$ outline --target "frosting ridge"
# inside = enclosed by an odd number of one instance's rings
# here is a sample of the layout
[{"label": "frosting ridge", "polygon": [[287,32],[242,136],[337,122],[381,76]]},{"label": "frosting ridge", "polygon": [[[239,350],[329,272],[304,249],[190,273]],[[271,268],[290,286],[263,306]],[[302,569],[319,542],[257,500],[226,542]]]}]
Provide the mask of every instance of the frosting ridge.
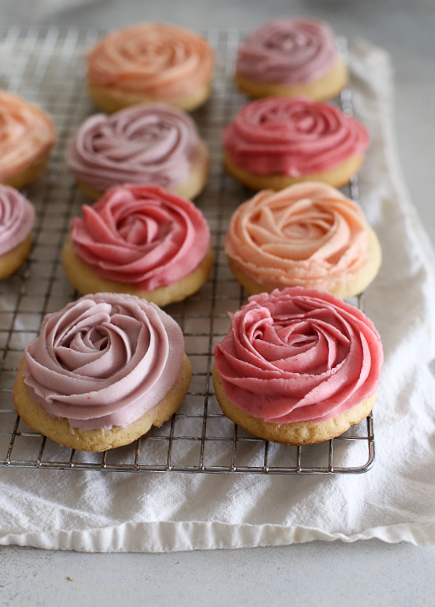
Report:
[{"label": "frosting ridge", "polygon": [[155,305],[130,295],[98,294],[86,296],[69,304],[61,311],[45,316],[39,336],[27,345],[25,352],[27,367],[25,382],[34,396],[47,412],[55,416],[68,418],[71,427],[82,429],[110,428],[114,426],[125,427],[138,419],[152,408],[168,393],[175,381],[180,370],[184,354],[184,342],[181,330],[172,318]]},{"label": "frosting ridge", "polygon": [[111,188],[94,206],[83,206],[83,217],[72,218],[71,225],[73,247],[76,254],[93,267],[98,274],[111,280],[138,284],[141,290],[147,291],[179,281],[198,267],[207,252],[210,242],[210,233],[207,222],[201,212],[191,201],[170,193],[156,186],[124,185]]},{"label": "frosting ridge", "polygon": [[327,293],[296,287],[250,297],[247,304],[234,314],[228,334],[215,349],[215,366],[222,378],[225,394],[235,406],[257,418],[276,423],[303,421],[324,421],[340,415],[376,393],[383,359],[382,346],[378,332],[371,321],[358,309]]}]

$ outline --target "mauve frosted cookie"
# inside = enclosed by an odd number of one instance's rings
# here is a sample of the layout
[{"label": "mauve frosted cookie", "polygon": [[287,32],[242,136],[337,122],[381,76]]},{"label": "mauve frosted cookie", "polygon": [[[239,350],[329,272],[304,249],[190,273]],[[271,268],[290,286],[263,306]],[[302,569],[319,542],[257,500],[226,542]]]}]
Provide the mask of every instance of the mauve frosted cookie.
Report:
[{"label": "mauve frosted cookie", "polygon": [[32,204],[18,191],[12,187],[0,184],[0,279],[6,278],[16,271],[24,262],[27,258],[30,252],[32,245],[32,231],[35,214],[35,210]]},{"label": "mauve frosted cookie", "polygon": [[45,317],[38,337],[27,345],[13,389],[13,401],[18,414],[30,427],[66,447],[97,452],[131,443],[149,430],[152,425],[159,426],[173,414],[181,404],[189,386],[191,375],[191,365],[184,351],[184,339],[178,324],[168,315],[153,304],[130,295],[101,293],[84,297]]},{"label": "mauve frosted cookie", "polygon": [[304,95],[315,101],[327,100],[339,94],[348,81],[348,70],[338,52],[334,33],[328,24],[314,19],[275,19],[264,24],[245,39],[238,49],[235,79],[240,88],[250,96],[257,98],[272,96],[284,96],[297,97]]},{"label": "mauve frosted cookie", "polygon": [[126,185],[113,187],[93,206],[83,205],[83,216],[74,218],[71,222],[70,238],[63,248],[62,261],[68,279],[80,293],[111,292],[130,293],[162,306],[184,299],[198,290],[207,280],[213,265],[213,252],[210,242],[210,230],[202,213],[191,201],[156,186]]},{"label": "mauve frosted cookie", "polygon": [[0,91],[0,183],[12,186],[16,188],[22,188],[39,178],[46,169],[50,152],[54,145],[56,139],[54,126],[50,117],[38,107],[29,103],[18,95],[4,91]]},{"label": "mauve frosted cookie", "polygon": [[227,417],[250,432],[264,439],[292,445],[317,443],[339,436],[351,426],[360,423],[371,411],[375,402],[383,361],[383,352],[380,336],[373,324],[360,310],[328,293],[296,287],[250,297],[248,303],[232,315],[231,326],[226,337],[215,348],[215,365],[213,371],[213,381],[218,403]]},{"label": "mauve frosted cookie", "polygon": [[238,207],[231,218],[225,242],[225,251],[231,268],[235,276],[250,294],[296,286],[326,291],[344,299],[360,294],[375,278],[381,263],[381,249],[377,236],[367,222],[361,207],[338,190],[321,182],[303,182],[278,191],[264,190]]},{"label": "mauve frosted cookie", "polygon": [[209,154],[205,143],[200,137],[195,124],[191,117],[183,111],[164,104],[143,104],[121,110],[111,115],[99,114],[94,115],[85,120],[67,147],[66,161],[69,169],[76,178],[82,191],[93,199],[97,199],[110,187],[127,183],[160,185],[166,189],[187,198],[194,198],[203,188],[207,179],[209,167]]},{"label": "mauve frosted cookie", "polygon": [[207,100],[211,91],[211,83],[215,62],[215,53],[210,44],[200,35],[188,29],[173,25],[158,23],[144,23],[115,30],[102,38],[90,50],[87,57],[87,82],[90,95],[96,105],[107,112],[113,112],[123,108],[145,102],[164,102],[187,111],[194,110]]},{"label": "mauve frosted cookie", "polygon": [[340,108],[328,103],[317,103],[304,98],[270,97],[249,103],[242,108],[223,132],[224,160],[228,172],[243,184],[255,190],[270,189],[279,190],[301,181],[322,181],[337,188],[346,184],[362,165],[369,142],[369,134],[364,125],[355,118],[343,113]]}]

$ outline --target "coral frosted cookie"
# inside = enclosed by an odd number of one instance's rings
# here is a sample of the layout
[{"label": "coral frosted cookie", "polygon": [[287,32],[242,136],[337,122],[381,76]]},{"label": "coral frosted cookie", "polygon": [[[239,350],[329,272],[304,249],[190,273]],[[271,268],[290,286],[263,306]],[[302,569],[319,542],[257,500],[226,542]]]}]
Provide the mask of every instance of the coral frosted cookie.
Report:
[{"label": "coral frosted cookie", "polygon": [[237,208],[231,219],[225,243],[225,251],[234,275],[251,294],[297,286],[327,291],[343,298],[351,297],[362,292],[376,276],[381,262],[381,249],[376,234],[368,224],[360,207],[333,187],[319,182],[306,182],[296,184],[278,192],[263,190]]},{"label": "coral frosted cookie", "polygon": [[115,294],[97,294],[82,298],[68,305],[63,310],[45,316],[39,336],[26,346],[24,357],[19,368],[13,391],[13,401],[19,415],[30,427],[64,446],[89,451],[101,451],[131,443],[150,429],[152,425],[159,426],[170,417],[181,404],[188,388],[191,376],[190,362],[184,352],[184,342],[181,330],[173,319],[153,304],[132,296]]},{"label": "coral frosted cookie", "polygon": [[29,103],[17,95],[4,91],[0,91],[0,183],[19,188],[26,186],[40,177],[46,168],[50,152],[55,143],[55,132],[53,124],[49,116],[37,107]]},{"label": "coral frosted cookie", "polygon": [[67,164],[71,172],[77,179],[81,188],[86,194],[95,199],[112,186],[127,183],[154,183],[188,198],[193,198],[201,191],[207,178],[209,165],[209,155],[205,144],[199,135],[194,122],[189,115],[182,111],[163,104],[143,104],[122,110],[111,115],[97,114],[90,117],[84,122],[70,143],[67,150]]},{"label": "coral frosted cookie", "polygon": [[249,95],[256,98],[271,96],[289,96],[294,97],[305,95],[316,101],[326,100],[335,96],[344,88],[348,79],[348,69],[337,51],[335,35],[327,23],[311,19],[275,19],[265,24],[246,38],[238,50],[236,68],[236,81],[240,88]]},{"label": "coral frosted cookie", "polygon": [[30,252],[32,245],[32,236],[31,232],[33,225],[35,214],[34,206],[22,195],[14,188],[0,184],[0,279],[6,278],[18,269],[27,258]]},{"label": "coral frosted cookie", "polygon": [[346,184],[362,165],[369,142],[368,131],[358,120],[345,114],[337,107],[331,104],[313,102],[305,98],[270,97],[249,103],[240,110],[231,124],[226,127],[223,134],[224,160],[228,172],[241,182],[255,190],[268,189],[279,190],[301,181],[321,181],[336,187]]},{"label": "coral frosted cookie", "polygon": [[175,301],[181,301],[196,291],[206,282],[213,264],[213,253],[210,243],[210,232],[206,221],[200,210],[190,201],[170,193],[156,186],[123,185],[112,188],[93,206],[84,205],[82,217],[74,218],[71,223],[71,235],[63,250],[62,260],[67,277],[77,290],[83,294],[103,291],[132,293],[162,306]]},{"label": "coral frosted cookie", "polygon": [[108,112],[113,112],[125,107],[145,102],[163,101],[187,111],[191,111],[204,103],[210,95],[212,77],[215,61],[215,54],[212,48],[204,38],[190,30],[173,25],[153,23],[144,23],[117,30],[102,38],[90,51],[87,58],[87,81],[90,94],[97,106]]},{"label": "coral frosted cookie", "polygon": [[217,399],[224,413],[236,423],[261,438],[286,444],[299,445],[321,442],[339,436],[352,425],[360,423],[371,411],[375,401],[383,360],[382,346],[379,335],[373,324],[361,311],[330,294],[296,287],[250,297],[248,304],[233,315],[230,330],[222,342],[216,346],[213,378]]}]

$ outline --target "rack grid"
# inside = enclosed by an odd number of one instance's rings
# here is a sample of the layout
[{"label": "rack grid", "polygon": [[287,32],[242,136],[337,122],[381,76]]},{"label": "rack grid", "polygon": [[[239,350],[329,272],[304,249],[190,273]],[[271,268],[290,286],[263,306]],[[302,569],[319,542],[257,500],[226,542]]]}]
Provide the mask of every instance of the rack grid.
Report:
[{"label": "rack grid", "polygon": [[[236,426],[223,415],[215,399],[210,377],[214,345],[226,335],[229,325],[228,312],[237,310],[246,300],[246,293],[233,277],[227,265],[223,249],[223,240],[230,217],[235,208],[253,194],[226,174],[221,161],[221,131],[247,99],[233,85],[234,60],[241,35],[236,31],[210,31],[205,34],[216,50],[218,59],[212,96],[206,105],[192,114],[208,146],[212,157],[210,177],[204,191],[195,201],[209,221],[215,253],[215,262],[212,277],[200,291],[183,303],[170,305],[165,308],[179,323],[185,335],[186,350],[193,367],[192,383],[183,405],[161,428],[155,428],[131,445],[99,454],[76,451],[59,446],[32,430],[17,416],[12,404],[11,394],[18,364],[22,357],[26,343],[35,337],[46,313],[58,310],[78,296],[65,277],[58,257],[68,232],[70,219],[80,213],[82,205],[89,202],[78,190],[65,165],[64,158],[66,143],[86,117],[96,111],[88,97],[84,84],[86,51],[102,34],[96,30],[62,29],[52,27],[45,30],[12,28],[0,38],[0,88],[14,92],[39,105],[53,117],[57,131],[57,143],[46,174],[24,192],[36,207],[33,250],[26,264],[12,277],[0,283],[0,467],[138,472],[231,473],[266,474],[313,474],[362,473],[370,469],[374,460],[373,420],[371,416],[338,438],[319,445],[292,447],[271,443],[255,437]],[[339,100],[344,111],[352,112],[351,90],[347,87]],[[345,193],[357,200],[358,184],[354,179]],[[361,296],[354,303],[362,309],[364,300]],[[341,51],[346,54],[346,43],[341,39]]]}]

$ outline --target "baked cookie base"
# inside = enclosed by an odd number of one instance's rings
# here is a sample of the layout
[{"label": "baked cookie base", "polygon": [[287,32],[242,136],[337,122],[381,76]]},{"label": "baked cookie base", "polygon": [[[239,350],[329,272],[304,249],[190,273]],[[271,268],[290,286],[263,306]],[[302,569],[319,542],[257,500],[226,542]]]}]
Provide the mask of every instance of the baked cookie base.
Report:
[{"label": "baked cookie base", "polygon": [[[200,140],[196,151],[191,160],[191,166],[189,175],[186,181],[172,188],[166,188],[168,191],[188,199],[193,199],[201,192],[205,185],[208,178],[210,163],[210,156],[206,145],[204,141]],[[83,181],[78,181],[78,187],[85,195],[93,200],[99,199],[104,193],[91,187]]]},{"label": "baked cookie base", "polygon": [[[378,239],[372,228],[368,225],[368,262],[362,269],[352,275],[348,275],[345,279],[337,280],[326,289],[322,289],[342,299],[346,299],[358,295],[364,291],[375,278],[379,270],[382,259],[381,247]],[[259,283],[252,277],[244,272],[243,270],[232,258],[228,257],[229,266],[235,277],[250,294],[257,294],[265,292],[270,292],[275,289],[282,289],[295,286],[302,286],[306,288],[320,289],[315,282],[306,281],[303,285],[301,282],[293,283],[289,280],[280,282],[263,284]]]},{"label": "baked cookie base", "polygon": [[350,180],[358,171],[362,165],[366,154],[354,155],[342,163],[331,169],[326,171],[293,177],[287,176],[283,174],[261,175],[257,175],[235,164],[229,153],[225,149],[224,154],[224,164],[227,171],[237,180],[253,190],[257,191],[267,189],[278,191],[297,183],[309,181],[319,181],[330,185],[337,188],[341,187],[347,184]]},{"label": "baked cookie base", "polygon": [[14,405],[21,419],[34,430],[51,439],[62,446],[85,451],[99,452],[129,444],[150,430],[152,426],[160,426],[171,417],[174,412],[180,407],[189,387],[192,372],[190,361],[185,353],[182,365],[176,381],[173,386],[164,398],[148,412],[139,419],[125,428],[115,427],[111,429],[93,430],[79,430],[70,427],[69,421],[65,418],[58,418],[51,415],[37,402],[33,399],[24,380],[26,365],[24,358],[20,364],[12,394]]},{"label": "baked cookie base", "polygon": [[237,72],[235,75],[235,80],[239,88],[251,97],[256,98],[261,98],[275,96],[295,97],[306,96],[315,101],[323,101],[337,96],[346,85],[349,77],[348,70],[345,64],[338,55],[330,70],[322,77],[314,81],[300,85],[292,85],[277,83],[262,83],[252,79],[248,78]]},{"label": "baked cookie base", "polygon": [[178,96],[152,95],[145,92],[132,92],[108,86],[99,85],[87,80],[87,86],[88,92],[95,105],[107,113],[113,113],[124,108],[144,103],[152,103],[159,102],[166,103],[188,112],[195,110],[206,102],[211,93],[211,83],[205,83],[196,89],[186,94]]},{"label": "baked cookie base", "polygon": [[254,417],[235,407],[227,397],[224,391],[222,379],[215,366],[212,373],[214,388],[218,402],[224,414],[235,423],[258,437],[263,439],[288,445],[299,446],[323,442],[339,436],[348,430],[350,426],[358,424],[369,415],[373,408],[376,398],[375,394],[341,415],[326,421],[315,423],[308,421],[285,423],[272,423]]},{"label": "baked cookie base", "polygon": [[42,159],[34,162],[16,174],[3,179],[1,179],[1,183],[18,189],[21,189],[32,183],[41,177],[47,168],[49,159],[48,155],[45,155]]},{"label": "baked cookie base", "polygon": [[26,260],[31,250],[33,240],[31,234],[29,234],[24,241],[11,250],[0,257],[0,280],[8,277],[14,273]]},{"label": "baked cookie base", "polygon": [[102,277],[88,264],[81,259],[74,251],[71,236],[62,251],[62,262],[67,277],[71,284],[83,295],[101,292],[126,293],[140,297],[156,304],[161,307],[176,302],[184,300],[198,290],[207,280],[212,270],[214,258],[213,250],[210,246],[204,259],[196,269],[179,281],[171,285],[158,287],[150,291],[141,291],[136,284],[113,281]]}]

